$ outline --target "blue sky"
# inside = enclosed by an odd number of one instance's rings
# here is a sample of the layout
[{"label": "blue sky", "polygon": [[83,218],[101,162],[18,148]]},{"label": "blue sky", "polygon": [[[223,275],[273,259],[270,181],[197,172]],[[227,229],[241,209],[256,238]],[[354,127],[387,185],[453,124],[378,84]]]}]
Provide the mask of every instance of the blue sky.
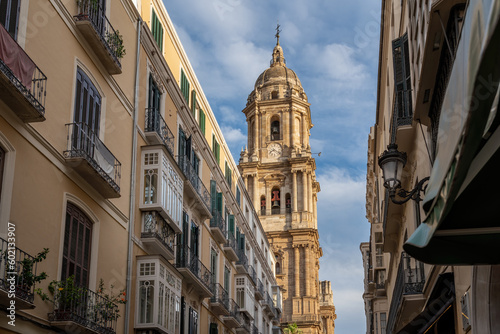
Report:
[{"label": "blue sky", "polygon": [[262,1],[224,0],[171,0],[164,2],[178,34],[236,161],[238,161],[241,148],[246,144],[247,126],[242,110],[259,74],[268,67],[276,40],[274,36],[278,19],[282,30],[280,40],[288,66],[297,73],[309,98],[314,126],[311,132],[312,152],[323,152],[316,160],[317,166],[316,174],[322,189],[318,196],[318,223],[323,256],[320,260],[320,280],[331,280],[337,316],[335,334],[362,333],[366,331],[362,296],[363,288],[363,272],[359,244],[369,238],[369,225],[365,217],[365,194],[367,143],[369,128],[375,121],[376,87],[380,16],[380,2],[363,0],[339,1],[313,0]]}]

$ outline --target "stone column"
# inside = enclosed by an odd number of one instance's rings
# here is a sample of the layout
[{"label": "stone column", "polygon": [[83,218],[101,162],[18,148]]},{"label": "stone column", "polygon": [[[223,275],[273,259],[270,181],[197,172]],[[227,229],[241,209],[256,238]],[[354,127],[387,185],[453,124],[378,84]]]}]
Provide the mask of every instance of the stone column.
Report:
[{"label": "stone column", "polygon": [[284,187],[280,186],[280,213],[283,214],[285,213],[286,209],[286,194],[284,190]]},{"label": "stone column", "polygon": [[271,213],[271,209],[272,205],[271,200],[272,197],[271,190],[268,186],[267,182],[264,187],[265,189],[266,207],[266,215],[270,214]]},{"label": "stone column", "polygon": [[308,201],[308,207],[310,212],[313,212],[313,198],[312,181],[312,173],[308,173],[307,175],[308,183],[308,194],[309,192]]},{"label": "stone column", "polygon": [[303,113],[301,116],[302,130],[301,128],[302,133],[301,140],[302,138],[302,142],[301,143],[304,148],[306,145],[306,126],[305,117]]},{"label": "stone column", "polygon": [[308,191],[307,172],[304,170],[303,169],[302,173],[303,195],[303,210],[301,210],[305,212],[308,211],[308,205],[307,207],[308,201]]},{"label": "stone column", "polygon": [[256,172],[253,176],[253,192],[254,206],[256,210],[260,210],[259,196],[258,185],[257,173]]},{"label": "stone column", "polygon": [[244,184],[247,191],[248,191],[248,175],[244,175],[243,177],[244,181]]},{"label": "stone column", "polygon": [[257,112],[255,112],[255,117],[254,115],[255,123],[255,131],[254,136],[255,134],[254,143],[254,152],[259,158],[259,118],[257,114]]},{"label": "stone column", "polygon": [[310,284],[311,282],[311,273],[312,271],[311,260],[309,249],[309,245],[305,245],[304,250],[305,266],[304,271],[309,274],[306,274],[305,287],[306,285],[306,296],[310,296],[311,294]]},{"label": "stone column", "polygon": [[296,171],[292,171],[293,181],[292,197],[293,201],[293,212],[297,212],[297,173]]},{"label": "stone column", "polygon": [[300,277],[299,273],[301,272],[300,267],[300,263],[299,259],[300,259],[299,249],[299,245],[293,245],[294,249],[295,269],[294,276],[295,280],[295,297],[299,297],[300,295]]}]

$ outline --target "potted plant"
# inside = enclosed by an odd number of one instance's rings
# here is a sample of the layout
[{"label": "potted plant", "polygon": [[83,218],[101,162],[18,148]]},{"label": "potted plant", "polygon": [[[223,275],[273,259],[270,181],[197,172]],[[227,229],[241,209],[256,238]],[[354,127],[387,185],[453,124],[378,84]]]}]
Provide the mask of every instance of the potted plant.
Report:
[{"label": "potted plant", "polygon": [[126,51],[123,44],[123,38],[121,34],[120,36],[119,30],[114,31],[116,32],[108,32],[106,35],[106,41],[111,49],[113,54],[119,59],[123,58],[123,57],[126,53]]},{"label": "potted plant", "polygon": [[96,323],[101,324],[105,328],[112,330],[114,333],[114,323],[120,316],[118,306],[118,304],[126,304],[126,294],[125,290],[120,290],[116,296],[113,292],[114,287],[115,286],[111,285],[110,292],[107,294],[103,279],[101,277],[97,293],[97,299],[94,307],[95,311],[95,319]]}]

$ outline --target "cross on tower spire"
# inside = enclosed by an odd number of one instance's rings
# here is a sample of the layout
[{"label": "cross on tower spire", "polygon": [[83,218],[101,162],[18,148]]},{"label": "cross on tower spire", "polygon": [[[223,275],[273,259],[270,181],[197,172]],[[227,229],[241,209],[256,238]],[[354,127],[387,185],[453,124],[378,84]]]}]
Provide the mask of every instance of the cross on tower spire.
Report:
[{"label": "cross on tower spire", "polygon": [[279,36],[280,38],[279,33],[281,32],[279,23],[278,23],[276,28],[276,32],[275,36],[277,39],[277,45],[279,45]]}]

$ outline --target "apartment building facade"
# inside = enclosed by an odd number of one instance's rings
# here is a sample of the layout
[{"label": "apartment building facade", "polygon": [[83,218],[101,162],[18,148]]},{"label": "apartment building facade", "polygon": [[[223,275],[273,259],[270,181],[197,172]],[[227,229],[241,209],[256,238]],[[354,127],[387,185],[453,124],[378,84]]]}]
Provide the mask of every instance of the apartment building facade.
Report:
[{"label": "apartment building facade", "polygon": [[376,120],[369,135],[366,204],[367,218],[371,225],[369,242],[360,245],[365,273],[365,291],[363,295],[367,322],[367,333],[494,333],[499,329],[495,315],[498,310],[497,290],[499,258],[493,248],[498,241],[498,219],[492,209],[497,195],[482,197],[481,190],[498,183],[495,169],[498,144],[496,114],[498,99],[499,8],[497,2],[476,1],[382,1],[381,28]]},{"label": "apartment building facade", "polygon": [[[27,333],[46,332],[149,333],[271,333],[281,313],[281,296],[274,277],[274,256],[264,251],[269,245],[221,132],[162,2],[136,4],[131,1],[1,1],[1,33],[0,162],[0,220],[2,243],[0,301],[7,316],[12,312],[5,308],[15,303],[15,328],[8,317],[2,317],[0,327],[6,331]],[[265,280],[266,286],[258,286],[257,275]]]}]

